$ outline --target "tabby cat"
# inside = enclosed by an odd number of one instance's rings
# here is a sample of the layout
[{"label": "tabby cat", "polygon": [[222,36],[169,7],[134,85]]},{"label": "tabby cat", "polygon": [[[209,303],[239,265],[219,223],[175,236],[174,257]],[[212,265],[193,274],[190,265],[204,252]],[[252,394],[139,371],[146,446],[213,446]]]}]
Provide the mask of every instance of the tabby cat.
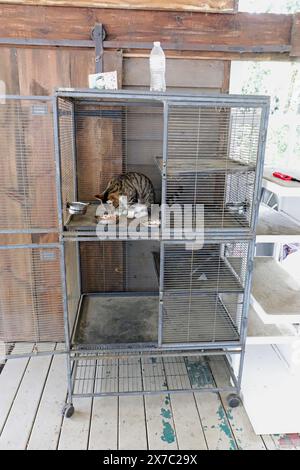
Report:
[{"label": "tabby cat", "polygon": [[95,197],[103,202],[111,201],[116,209],[119,205],[119,196],[126,196],[128,205],[132,205],[136,203],[145,204],[149,209],[155,202],[155,194],[153,185],[149,178],[143,174],[135,172],[130,172],[119,175],[110,180],[104,192],[100,195],[96,195]]}]

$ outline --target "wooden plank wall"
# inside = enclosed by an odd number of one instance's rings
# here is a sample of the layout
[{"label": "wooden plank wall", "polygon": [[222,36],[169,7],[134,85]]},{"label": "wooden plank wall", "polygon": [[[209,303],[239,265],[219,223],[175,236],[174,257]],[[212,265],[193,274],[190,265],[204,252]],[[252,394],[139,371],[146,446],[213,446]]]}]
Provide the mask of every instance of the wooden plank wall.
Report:
[{"label": "wooden plank wall", "polygon": [[[28,5],[38,5],[84,7],[87,8],[93,7],[102,8],[131,9],[154,10],[192,11],[226,13],[232,13],[238,10],[238,0],[166,0],[154,0],[150,1],[144,0],[65,0],[43,0],[39,1],[35,0],[25,0],[21,3]],[[7,3],[18,4],[22,2],[16,0],[11,0],[7,2],[0,0],[0,3]]]},{"label": "wooden plank wall", "polygon": [[154,40],[161,40],[164,44],[172,43],[176,46],[178,55],[188,50],[192,53],[192,49],[214,47],[208,52],[213,55],[217,45],[221,46],[223,54],[243,53],[242,58],[247,53],[254,53],[258,57],[262,54],[277,54],[278,59],[282,58],[281,52],[291,47],[292,29],[294,19],[293,15],[262,14],[256,15],[241,12],[233,15],[221,14],[209,14],[174,11],[156,11],[101,9],[91,8],[49,7],[25,5],[13,5],[2,4],[0,8],[1,23],[0,28],[0,38],[25,38],[89,40],[91,30],[96,22],[103,23],[107,32],[107,40],[124,49],[128,48],[127,44],[137,42],[149,44]]},{"label": "wooden plank wall", "polygon": [[299,57],[300,55],[300,13],[297,13],[294,18],[292,33],[291,46],[292,44],[291,54],[289,54],[293,57]]}]

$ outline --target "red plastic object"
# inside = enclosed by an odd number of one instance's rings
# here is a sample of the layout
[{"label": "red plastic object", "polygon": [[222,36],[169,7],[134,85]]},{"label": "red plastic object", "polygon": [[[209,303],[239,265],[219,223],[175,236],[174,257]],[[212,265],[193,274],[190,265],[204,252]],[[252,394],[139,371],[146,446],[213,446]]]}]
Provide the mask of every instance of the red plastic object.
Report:
[{"label": "red plastic object", "polygon": [[273,176],[283,180],[286,181],[295,181],[300,183],[300,180],[289,175],[284,174],[279,172],[275,172],[274,171]]},{"label": "red plastic object", "polygon": [[287,175],[279,172],[274,172],[273,175],[275,177],[281,179],[285,181],[291,181],[293,180],[292,176]]}]

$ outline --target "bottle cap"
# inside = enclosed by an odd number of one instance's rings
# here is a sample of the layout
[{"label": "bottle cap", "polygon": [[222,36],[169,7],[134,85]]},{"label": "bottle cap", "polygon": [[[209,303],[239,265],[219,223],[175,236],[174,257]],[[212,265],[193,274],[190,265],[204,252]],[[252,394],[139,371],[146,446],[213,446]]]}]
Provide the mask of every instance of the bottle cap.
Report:
[{"label": "bottle cap", "polygon": [[158,41],[156,41],[153,43],[155,47],[160,47],[161,43]]}]

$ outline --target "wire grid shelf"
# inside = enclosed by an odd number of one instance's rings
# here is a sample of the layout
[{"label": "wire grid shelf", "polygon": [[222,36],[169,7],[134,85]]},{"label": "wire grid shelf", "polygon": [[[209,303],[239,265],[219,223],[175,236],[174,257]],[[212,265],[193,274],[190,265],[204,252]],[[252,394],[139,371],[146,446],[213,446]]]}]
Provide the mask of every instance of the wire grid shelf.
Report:
[{"label": "wire grid shelf", "polygon": [[1,209],[0,232],[8,232],[21,231],[25,232],[38,231],[44,232],[48,230],[55,231],[58,225],[56,195],[56,173],[53,140],[53,116],[51,102],[40,100],[29,100],[21,99],[7,99],[5,103],[0,105],[0,143],[3,153],[0,162],[0,197]]},{"label": "wire grid shelf", "polygon": [[[171,393],[176,392],[213,390],[217,389],[209,364],[209,359],[202,357],[154,357],[140,357],[121,359],[77,359],[74,364],[73,375],[73,396],[91,396],[133,394]],[[234,389],[231,380],[231,371],[227,367],[227,380],[224,389],[229,390]]]}]

